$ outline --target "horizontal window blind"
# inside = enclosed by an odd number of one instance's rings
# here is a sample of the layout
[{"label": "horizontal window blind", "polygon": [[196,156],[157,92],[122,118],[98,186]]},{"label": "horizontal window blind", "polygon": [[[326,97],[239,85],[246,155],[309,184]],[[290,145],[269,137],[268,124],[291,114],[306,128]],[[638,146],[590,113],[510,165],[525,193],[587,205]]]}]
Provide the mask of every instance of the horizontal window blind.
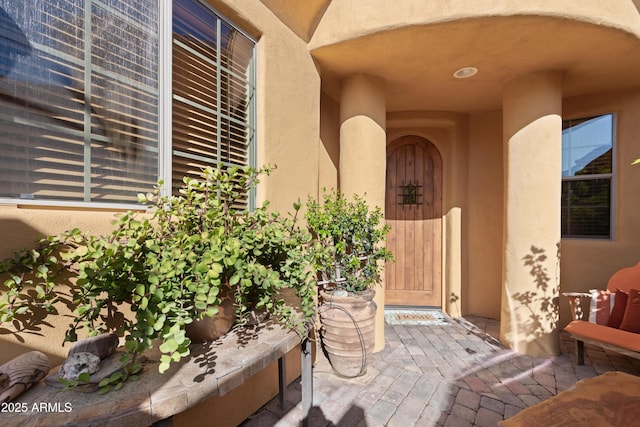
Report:
[{"label": "horizontal window blind", "polygon": [[562,236],[567,237],[609,237],[610,232],[611,206],[611,178],[576,180],[570,180],[562,182],[562,201],[561,205],[562,213]]},{"label": "horizontal window blind", "polygon": [[[180,0],[173,3],[173,45],[172,49],[173,73],[173,95],[172,99],[173,121],[172,187],[176,192],[185,176],[196,176],[203,167],[221,164],[225,167],[251,165],[251,152],[254,142],[255,127],[253,113],[255,87],[253,82],[254,68],[254,42],[222,19],[206,6],[195,0]],[[246,207],[249,195],[244,195],[239,201],[237,208]]]},{"label": "horizontal window blind", "polygon": [[0,17],[0,140],[0,197],[9,199],[128,203],[136,203],[137,193],[149,191],[158,180],[158,5],[156,0],[26,0],[19,2],[3,2]]}]

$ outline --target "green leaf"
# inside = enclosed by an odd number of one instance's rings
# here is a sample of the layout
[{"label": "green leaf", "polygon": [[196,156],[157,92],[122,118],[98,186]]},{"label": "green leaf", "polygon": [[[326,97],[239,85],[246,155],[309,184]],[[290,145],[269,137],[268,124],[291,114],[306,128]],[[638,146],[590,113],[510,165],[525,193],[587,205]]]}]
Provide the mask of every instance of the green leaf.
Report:
[{"label": "green leaf", "polygon": [[111,383],[111,379],[110,377],[106,377],[99,382],[98,387],[101,389],[107,386]]},{"label": "green leaf", "polygon": [[214,278],[218,278],[223,271],[223,267],[221,264],[217,263],[213,263],[209,265],[209,269],[207,272],[207,277]]},{"label": "green leaf", "polygon": [[212,317],[216,315],[219,311],[218,307],[209,307],[205,313],[206,316]]},{"label": "green leaf", "polygon": [[106,394],[110,392],[112,388],[110,385],[108,385],[106,386],[100,387],[98,392],[101,396],[102,395]]},{"label": "green leaf", "polygon": [[115,371],[110,377],[111,382],[117,382],[123,379],[127,379],[124,376],[123,372],[119,371]]},{"label": "green leaf", "polygon": [[49,268],[45,265],[39,265],[37,269],[41,276],[45,276],[48,274],[49,270]]},{"label": "green leaf", "polygon": [[146,293],[146,288],[144,284],[139,284],[136,286],[136,290],[135,293],[140,296],[144,296]]},{"label": "green leaf", "polygon": [[125,348],[129,353],[133,353],[136,349],[137,345],[136,341],[131,340],[127,340],[124,345]]},{"label": "green leaf", "polygon": [[164,341],[159,347],[160,351],[163,353],[171,353],[175,351],[176,351],[179,346],[178,342],[173,338],[169,338]]},{"label": "green leaf", "polygon": [[202,262],[201,263],[197,264],[195,268],[196,272],[203,274],[209,271],[209,264]]},{"label": "green leaf", "polygon": [[160,363],[158,369],[160,373],[162,373],[166,372],[169,368],[172,361],[171,357],[167,355],[162,355],[160,359]]},{"label": "green leaf", "polygon": [[156,320],[153,326],[154,330],[156,331],[160,331],[163,327],[166,319],[166,315],[165,314],[161,314]]}]

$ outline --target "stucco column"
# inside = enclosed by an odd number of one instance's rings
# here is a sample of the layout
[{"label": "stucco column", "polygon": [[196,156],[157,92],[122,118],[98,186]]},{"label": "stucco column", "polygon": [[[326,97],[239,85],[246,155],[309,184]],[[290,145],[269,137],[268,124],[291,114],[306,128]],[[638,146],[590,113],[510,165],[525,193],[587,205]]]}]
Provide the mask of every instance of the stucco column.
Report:
[{"label": "stucco column", "polygon": [[518,77],[506,83],[503,93],[504,201],[504,232],[503,285],[500,330],[500,336],[503,343],[519,352],[534,356],[549,356],[559,354],[558,329],[559,263],[557,258],[560,239],[560,223],[562,120],[561,114],[562,100],[561,86],[562,76],[559,72],[541,72]]},{"label": "stucco column", "polygon": [[[365,197],[370,206],[378,206],[384,209],[385,203],[386,147],[386,104],[384,92],[384,81],[377,77],[365,75],[356,75],[344,80],[342,88],[340,115],[340,147],[339,180],[340,189],[347,197],[357,194]],[[378,307],[376,318],[376,341],[374,352],[384,349],[384,285],[376,287],[375,301]]]}]

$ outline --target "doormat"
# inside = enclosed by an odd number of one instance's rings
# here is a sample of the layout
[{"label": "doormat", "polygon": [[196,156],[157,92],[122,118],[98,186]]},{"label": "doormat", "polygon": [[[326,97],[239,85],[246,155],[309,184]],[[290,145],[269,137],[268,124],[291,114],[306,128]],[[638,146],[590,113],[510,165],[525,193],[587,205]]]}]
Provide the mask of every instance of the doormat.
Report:
[{"label": "doormat", "polygon": [[393,325],[450,325],[451,323],[450,319],[439,310],[415,309],[417,310],[389,309],[385,309],[385,323]]}]

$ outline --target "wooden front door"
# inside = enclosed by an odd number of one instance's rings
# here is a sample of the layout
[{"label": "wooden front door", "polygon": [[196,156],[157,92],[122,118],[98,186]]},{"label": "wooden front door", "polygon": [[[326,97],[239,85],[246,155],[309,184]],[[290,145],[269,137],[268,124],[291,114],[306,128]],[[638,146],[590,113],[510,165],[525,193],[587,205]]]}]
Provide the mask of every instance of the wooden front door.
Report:
[{"label": "wooden front door", "polygon": [[387,248],[394,253],[395,263],[387,263],[385,268],[386,282],[385,305],[441,306],[441,270],[442,164],[440,154],[433,144],[423,138],[416,136],[406,136],[393,141],[387,149],[386,195],[385,210],[386,222],[392,227],[387,240]]}]

